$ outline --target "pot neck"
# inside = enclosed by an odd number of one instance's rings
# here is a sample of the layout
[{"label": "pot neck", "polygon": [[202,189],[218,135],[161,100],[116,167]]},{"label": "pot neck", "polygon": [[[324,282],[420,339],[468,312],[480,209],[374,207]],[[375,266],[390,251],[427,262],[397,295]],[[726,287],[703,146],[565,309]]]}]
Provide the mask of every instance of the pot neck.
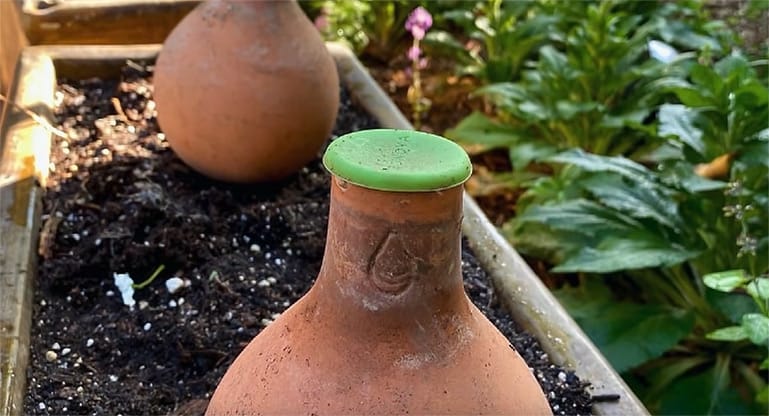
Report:
[{"label": "pot neck", "polygon": [[429,317],[437,312],[454,313],[459,299],[466,299],[462,285],[461,268],[461,253],[462,187],[458,186],[446,190],[425,192],[389,192],[373,190],[351,184],[337,177],[332,177],[331,196],[326,247],[320,274],[314,287],[321,300],[329,299],[329,306],[337,309],[340,316],[358,319],[363,315],[378,318],[381,325],[399,325],[402,319],[413,321],[421,315]]}]

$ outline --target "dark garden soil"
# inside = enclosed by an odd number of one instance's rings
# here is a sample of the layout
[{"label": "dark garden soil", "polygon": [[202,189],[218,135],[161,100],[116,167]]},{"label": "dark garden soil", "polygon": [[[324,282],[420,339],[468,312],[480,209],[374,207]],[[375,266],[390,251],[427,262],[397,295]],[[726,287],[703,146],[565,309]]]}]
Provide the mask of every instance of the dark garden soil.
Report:
[{"label": "dark garden soil", "polygon": [[[172,153],[156,123],[149,68],[129,62],[120,81],[89,80],[60,82],[57,97],[61,101],[56,110],[59,127],[70,135],[68,139],[55,138],[52,149],[51,174],[44,202],[40,246],[39,272],[35,297],[26,414],[117,414],[200,415],[222,374],[244,346],[312,285],[322,259],[327,218],[329,177],[317,159],[287,181],[273,186],[234,186],[213,181],[191,171]],[[462,253],[465,285],[473,300],[522,354],[543,386],[556,414],[589,414],[593,398],[586,392],[587,384],[570,372],[554,366],[532,337],[522,332],[499,305],[486,275],[466,246]],[[365,113],[342,91],[342,104],[334,135],[377,126],[375,121]],[[137,284],[147,279],[163,265],[163,270],[145,287],[136,289],[134,308],[124,305],[112,275],[127,272]],[[165,283],[174,276],[183,280],[184,286],[171,294]]]}]

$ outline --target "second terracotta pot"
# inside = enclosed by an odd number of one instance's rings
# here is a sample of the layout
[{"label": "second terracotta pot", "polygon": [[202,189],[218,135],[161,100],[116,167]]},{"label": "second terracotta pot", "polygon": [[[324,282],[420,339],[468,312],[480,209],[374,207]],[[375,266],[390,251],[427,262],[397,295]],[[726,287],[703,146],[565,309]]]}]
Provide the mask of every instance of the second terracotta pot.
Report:
[{"label": "second terracotta pot", "polygon": [[436,136],[409,131],[375,130],[346,135],[331,144],[324,161],[333,174],[326,249],[321,270],[312,289],[262,332],[242,352],[226,373],[210,402],[207,415],[259,414],[264,415],[365,415],[420,414],[461,415],[525,415],[550,414],[550,408],[531,371],[502,334],[475,307],[464,292],[461,271],[462,182],[470,175],[470,164],[466,154],[453,143]]},{"label": "second terracotta pot", "polygon": [[271,1],[249,0],[209,0],[196,7],[174,30],[165,41],[155,68],[154,82],[159,124],[176,154],[194,169],[218,179],[237,182],[274,181],[290,175],[314,158],[333,128],[339,103],[339,82],[335,65],[316,29],[293,0]]}]

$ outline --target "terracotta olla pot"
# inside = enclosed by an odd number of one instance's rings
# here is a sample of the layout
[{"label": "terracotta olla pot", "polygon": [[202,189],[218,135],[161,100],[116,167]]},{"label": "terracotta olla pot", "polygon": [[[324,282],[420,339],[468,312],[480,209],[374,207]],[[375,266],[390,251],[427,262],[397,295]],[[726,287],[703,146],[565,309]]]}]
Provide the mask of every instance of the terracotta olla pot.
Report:
[{"label": "terracotta olla pot", "polygon": [[257,336],[236,359],[219,384],[209,404],[206,415],[251,414],[335,415],[408,414],[474,415],[551,414],[548,402],[527,366],[505,338],[470,301],[464,291],[461,273],[460,228],[462,213],[462,184],[470,175],[471,167],[468,157],[458,145],[440,137],[414,131],[370,130],[342,136],[330,145],[324,157],[324,164],[333,174],[326,248],[320,273],[310,291]]},{"label": "terracotta olla pot", "polygon": [[159,123],[173,149],[181,159],[199,172],[221,180],[240,182],[271,181],[286,177],[314,158],[333,128],[339,103],[339,82],[335,64],[316,29],[293,0],[270,1],[250,0],[209,0],[199,5],[182,20],[166,40],[155,67],[154,84]]}]

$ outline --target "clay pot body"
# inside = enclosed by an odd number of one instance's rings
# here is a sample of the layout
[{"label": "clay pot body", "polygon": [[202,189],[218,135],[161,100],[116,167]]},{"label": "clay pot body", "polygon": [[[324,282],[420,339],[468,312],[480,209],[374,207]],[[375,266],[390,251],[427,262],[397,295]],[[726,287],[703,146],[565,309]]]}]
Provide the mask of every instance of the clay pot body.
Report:
[{"label": "clay pot body", "polygon": [[385,414],[524,415],[551,414],[548,403],[528,367],[503,336],[470,301],[464,291],[461,274],[460,229],[462,214],[462,186],[434,192],[383,192],[356,186],[335,177],[332,181],[331,200],[326,248],[320,274],[309,292],[255,338],[238,357],[223,378],[209,404],[207,415],[246,414],[358,415]]},{"label": "clay pot body", "polygon": [[217,179],[236,182],[253,182],[278,180],[292,174],[314,158],[333,128],[339,103],[339,82],[335,64],[316,29],[293,0],[271,1],[249,0],[210,0],[201,4],[182,20],[166,40],[156,63],[154,81],[159,123],[175,153],[195,170]]}]

